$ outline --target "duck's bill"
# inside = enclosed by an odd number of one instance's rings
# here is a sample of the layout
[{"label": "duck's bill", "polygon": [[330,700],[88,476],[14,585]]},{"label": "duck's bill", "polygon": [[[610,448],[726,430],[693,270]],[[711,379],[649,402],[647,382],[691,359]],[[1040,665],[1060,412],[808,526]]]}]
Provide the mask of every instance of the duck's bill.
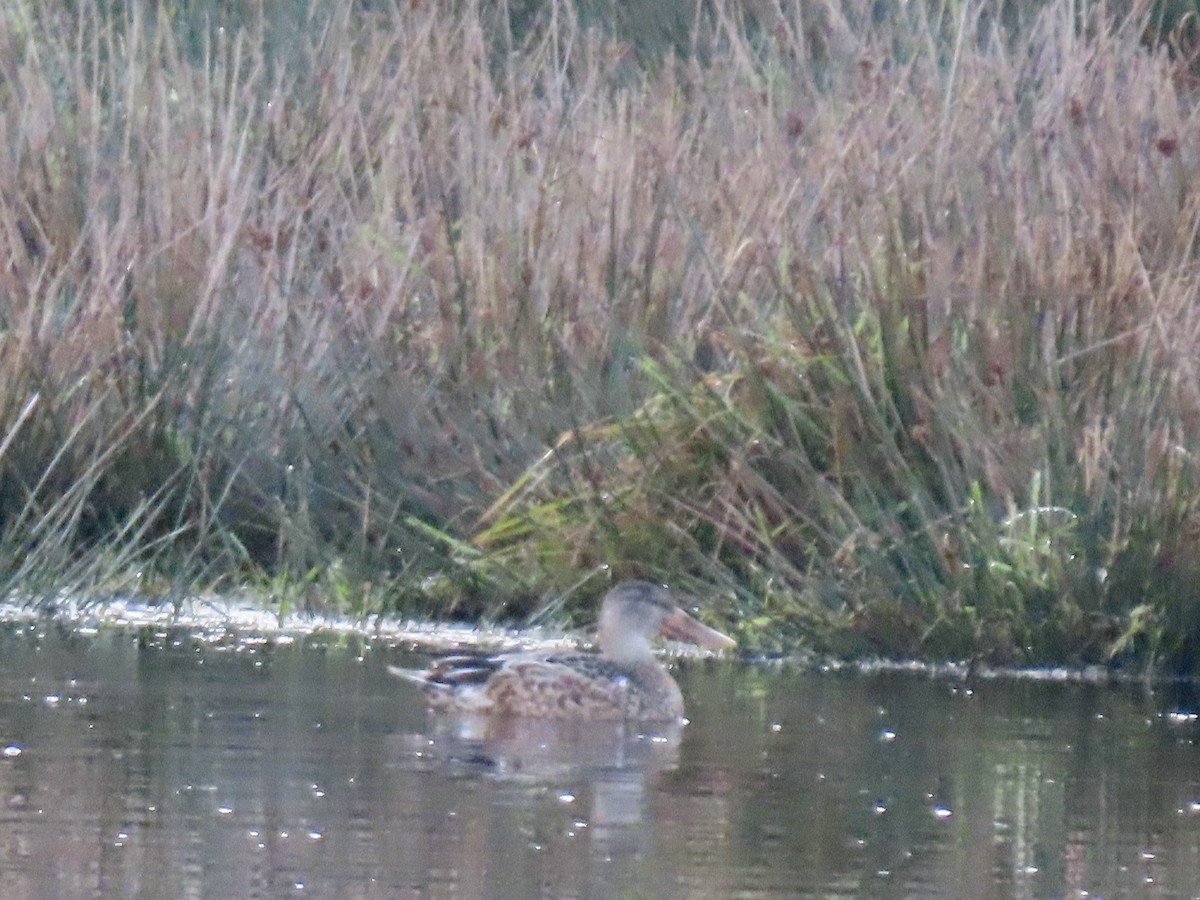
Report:
[{"label": "duck's bill", "polygon": [[689,642],[713,650],[729,649],[736,646],[736,641],[727,635],[703,624],[680,608],[675,608],[663,621],[660,631],[661,635],[669,639]]}]

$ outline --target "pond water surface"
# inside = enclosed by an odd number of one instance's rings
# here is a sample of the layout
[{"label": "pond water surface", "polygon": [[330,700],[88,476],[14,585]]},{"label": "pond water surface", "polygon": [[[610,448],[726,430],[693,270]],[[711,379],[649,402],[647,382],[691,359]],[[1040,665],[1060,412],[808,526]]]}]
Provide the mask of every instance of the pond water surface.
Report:
[{"label": "pond water surface", "polygon": [[469,722],[429,720],[412,688],[389,677],[384,666],[423,660],[399,649],[340,639],[213,641],[29,623],[0,628],[0,898],[85,897],[582,897],[677,898],[879,897],[1200,897],[1200,728],[1183,689],[998,680],[969,683],[916,675],[823,673],[698,659],[677,665],[692,722],[680,730],[605,727],[485,729]]}]

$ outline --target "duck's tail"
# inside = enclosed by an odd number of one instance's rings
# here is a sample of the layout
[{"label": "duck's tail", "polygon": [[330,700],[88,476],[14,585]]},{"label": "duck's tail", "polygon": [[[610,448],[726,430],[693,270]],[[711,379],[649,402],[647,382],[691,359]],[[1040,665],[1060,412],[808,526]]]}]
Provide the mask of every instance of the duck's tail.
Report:
[{"label": "duck's tail", "polygon": [[420,670],[388,665],[387,670],[391,675],[419,686],[424,694],[427,704],[432,711],[449,712],[487,712],[493,703],[484,690],[487,679],[497,668],[483,657],[447,657],[438,661],[429,668]]}]

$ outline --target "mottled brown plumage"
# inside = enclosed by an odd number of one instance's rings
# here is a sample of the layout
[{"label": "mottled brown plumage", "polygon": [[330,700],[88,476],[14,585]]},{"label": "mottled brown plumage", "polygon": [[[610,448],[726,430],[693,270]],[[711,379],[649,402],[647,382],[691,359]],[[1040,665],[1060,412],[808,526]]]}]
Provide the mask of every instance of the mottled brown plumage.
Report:
[{"label": "mottled brown plumage", "polygon": [[698,622],[677,606],[667,588],[636,580],[615,585],[603,599],[598,634],[599,654],[567,653],[453,657],[439,661],[426,671],[412,671],[389,667],[393,674],[421,684],[431,710],[563,719],[668,721],[683,717],[683,698],[673,678],[653,656],[651,638],[661,635],[715,649],[734,647],[733,639]]}]

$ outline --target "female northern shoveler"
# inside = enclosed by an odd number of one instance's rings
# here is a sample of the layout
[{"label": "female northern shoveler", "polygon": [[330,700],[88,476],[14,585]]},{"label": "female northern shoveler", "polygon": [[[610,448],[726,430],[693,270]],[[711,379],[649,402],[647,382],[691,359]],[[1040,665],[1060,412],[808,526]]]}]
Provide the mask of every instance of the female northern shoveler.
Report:
[{"label": "female northern shoveler", "polygon": [[659,635],[717,650],[735,646],[734,639],[697,621],[676,605],[668,588],[641,581],[628,581],[615,586],[607,592],[601,608],[598,631],[599,654],[519,654],[496,657],[456,657],[440,661],[427,670],[415,671],[389,667],[391,673],[422,685],[431,710],[564,719],[665,721],[682,718],[683,702],[679,687],[664,667],[655,660],[650,640]]}]

